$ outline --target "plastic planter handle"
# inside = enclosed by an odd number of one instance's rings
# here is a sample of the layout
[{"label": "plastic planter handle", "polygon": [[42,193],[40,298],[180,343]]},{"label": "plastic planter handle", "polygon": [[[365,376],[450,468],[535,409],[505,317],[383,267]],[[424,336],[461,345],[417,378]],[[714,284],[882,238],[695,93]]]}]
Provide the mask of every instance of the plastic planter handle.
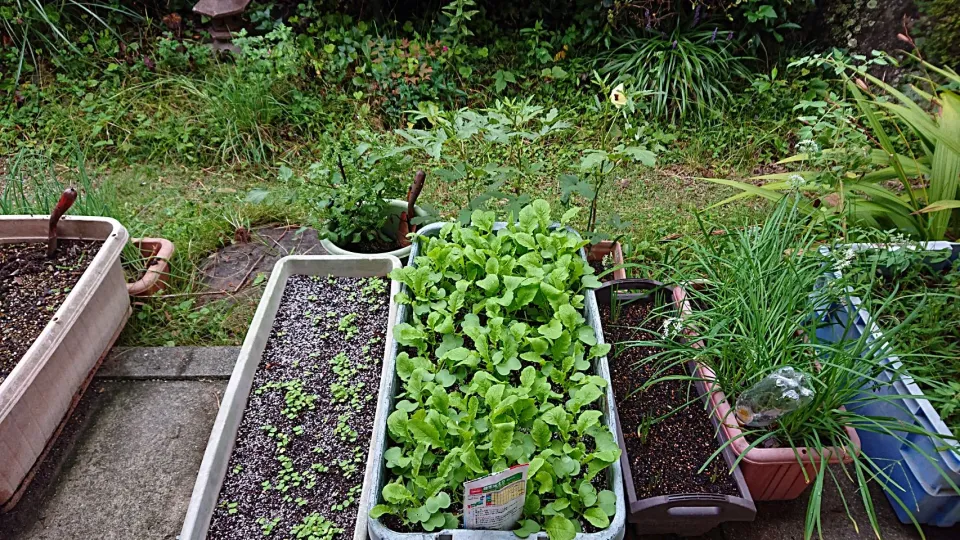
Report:
[{"label": "plastic planter handle", "polygon": [[[512,531],[448,529],[426,533],[402,533],[390,529],[378,519],[368,518],[369,535],[376,540],[519,540]],[[580,533],[576,535],[576,540],[622,540],[625,530],[625,514],[622,470],[619,461],[610,465],[606,470],[608,486],[614,491],[617,500],[615,513],[608,528],[594,533]],[[368,511],[377,504],[388,474],[384,458],[387,442],[386,413],[374,427],[374,445],[372,449],[376,460],[372,472],[375,492],[368,502]],[[598,375],[607,381],[606,399],[602,405],[605,424],[615,436],[618,432],[612,386],[606,357],[598,358],[594,366]],[[593,290],[584,291],[585,298],[585,317],[594,330],[598,343],[604,343],[596,301]],[[383,376],[386,383],[380,394],[381,404],[385,411],[392,411],[398,385],[397,374]],[[444,223],[429,224],[418,231],[418,235],[437,236]],[[415,267],[415,260],[419,253],[420,241],[414,241],[408,263]],[[398,310],[397,323],[405,321],[409,318],[408,306],[402,304]],[[542,532],[537,535],[530,535],[529,540],[546,537],[546,533]],[[389,348],[396,356],[397,346],[395,339]],[[494,229],[504,228],[506,224],[498,221]],[[581,256],[586,260],[586,253],[581,249]],[[391,359],[390,365],[395,367],[395,359]]]}]

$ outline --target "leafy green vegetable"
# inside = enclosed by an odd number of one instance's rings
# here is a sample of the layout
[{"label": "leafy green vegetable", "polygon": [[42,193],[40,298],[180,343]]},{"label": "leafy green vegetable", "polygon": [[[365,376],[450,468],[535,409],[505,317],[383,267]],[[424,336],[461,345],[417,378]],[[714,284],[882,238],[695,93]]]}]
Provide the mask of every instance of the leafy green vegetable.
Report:
[{"label": "leafy green vegetable", "polygon": [[427,531],[458,526],[455,511],[462,505],[462,482],[521,463],[531,463],[523,518],[515,532],[523,537],[545,530],[552,539],[570,539],[586,525],[607,528],[616,502],[611,491],[599,491],[591,482],[620,456],[613,434],[601,422],[600,404],[608,383],[592,373],[592,359],[606,355],[610,346],[597,344],[596,334],[583,318],[584,290],[600,284],[579,252],[586,242],[566,228],[553,228],[549,203],[538,199],[519,212],[518,221],[496,231],[494,213],[474,210],[468,228],[456,223],[445,224],[436,237],[419,237],[421,250],[414,265],[393,271],[390,276],[406,286],[396,301],[409,306],[411,317],[393,331],[403,350],[397,357],[397,372],[402,384],[387,423],[392,444],[384,456],[391,475],[372,516],[395,515],[406,525]]}]

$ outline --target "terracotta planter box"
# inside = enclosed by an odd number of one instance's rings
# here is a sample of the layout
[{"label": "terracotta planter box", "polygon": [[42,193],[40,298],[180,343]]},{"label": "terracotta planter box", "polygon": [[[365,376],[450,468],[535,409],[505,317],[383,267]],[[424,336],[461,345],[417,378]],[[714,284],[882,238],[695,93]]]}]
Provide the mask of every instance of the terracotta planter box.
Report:
[{"label": "terracotta planter box", "polygon": [[[818,455],[804,447],[798,448],[796,453],[793,448],[753,448],[747,451],[749,444],[738,424],[724,393],[715,381],[715,373],[707,366],[699,364],[695,373],[705,381],[712,410],[727,439],[732,441],[730,446],[736,456],[744,455],[739,465],[754,500],[762,501],[777,500],[790,500],[798,498],[816,477],[817,466],[824,461],[831,464],[852,462],[852,453],[860,452],[860,442],[856,430],[849,426],[845,429],[855,448],[849,449],[832,447],[826,448],[823,455]],[[677,300],[683,302],[682,312],[689,313],[692,308],[683,290]]]},{"label": "terracotta planter box", "polygon": [[[628,515],[626,520],[634,525],[636,535],[663,534],[673,534],[681,536],[701,536],[725,522],[736,521],[753,521],[756,515],[756,508],[750,491],[739,467],[734,468],[736,457],[729,445],[723,449],[722,456],[726,469],[733,469],[732,475],[741,496],[700,493],[679,493],[654,497],[638,498],[634,483],[629,452],[618,415],[618,441],[621,451],[620,462],[623,473]],[[608,282],[596,290],[598,305],[609,304],[615,296],[626,301],[643,299],[652,294],[669,294],[669,300],[679,306],[685,297],[680,287],[666,287],[660,282],[642,279],[627,279]],[[723,430],[718,430],[718,419],[711,415],[710,419],[716,436],[717,448],[727,444],[728,438]],[[699,396],[706,406],[706,384],[698,380],[695,384]],[[694,367],[691,362],[690,366],[691,372]],[[711,414],[705,410],[702,414]]]},{"label": "terracotta planter box", "polygon": [[[121,252],[128,239],[127,231],[115,220],[95,217],[64,217],[57,226],[60,239],[102,240],[103,244],[85,272],[33,344],[0,386],[0,503],[6,511],[14,506],[31,478],[35,466],[47,452],[95,371],[121,331],[130,312],[130,304],[120,260]],[[46,242],[49,218],[30,216],[0,216],[0,243]]]},{"label": "terracotta planter box", "polygon": [[[749,444],[738,425],[725,395],[714,381],[714,372],[705,366],[699,365],[696,373],[706,381],[714,414],[727,438],[733,441],[731,447],[737,456],[747,452],[741,461],[740,468],[755,500],[790,500],[798,498],[815,478],[818,465],[824,461],[831,464],[852,462],[852,455],[842,448],[828,447],[822,457],[802,447],[797,449],[799,456],[790,448],[754,448],[746,451]],[[854,428],[846,427],[847,433],[854,445],[852,451],[858,453],[860,446],[859,438]]]},{"label": "terracotta planter box", "polygon": [[[621,245],[619,242],[605,241],[600,242],[587,246],[587,257],[589,262],[601,262],[605,256],[612,256],[614,266],[620,266],[624,264],[624,259]],[[618,268],[610,274],[612,280],[622,280],[627,278],[626,273],[624,268]]]},{"label": "terracotta planter box", "polygon": [[138,281],[126,284],[128,294],[135,297],[151,295],[165,288],[169,280],[170,261],[175,251],[174,243],[162,238],[135,238],[130,241],[139,249],[144,259],[149,262],[144,274]]}]

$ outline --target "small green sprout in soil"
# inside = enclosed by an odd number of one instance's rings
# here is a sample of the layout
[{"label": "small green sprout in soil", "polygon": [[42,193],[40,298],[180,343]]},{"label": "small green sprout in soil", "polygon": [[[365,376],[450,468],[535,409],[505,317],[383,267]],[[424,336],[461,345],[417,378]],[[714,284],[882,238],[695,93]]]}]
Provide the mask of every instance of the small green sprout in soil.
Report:
[{"label": "small green sprout in soil", "polygon": [[[295,275],[289,279],[257,372],[228,468],[236,472],[225,478],[219,501],[241,501],[232,515],[226,505],[216,509],[207,538],[211,540],[246,539],[261,536],[325,540],[352,535],[356,523],[358,502],[377,400],[367,401],[367,388],[379,388],[381,354],[362,352],[363,343],[382,343],[387,329],[388,299],[384,291],[373,305],[378,309],[355,314],[355,306],[348,300],[350,292],[359,295],[363,289],[387,291],[385,278],[310,278]],[[340,331],[331,332],[336,321],[346,321]],[[379,280],[383,286],[369,285]],[[309,363],[310,371],[301,369]],[[316,302],[310,310],[308,302]],[[309,343],[309,352],[302,350]]]}]

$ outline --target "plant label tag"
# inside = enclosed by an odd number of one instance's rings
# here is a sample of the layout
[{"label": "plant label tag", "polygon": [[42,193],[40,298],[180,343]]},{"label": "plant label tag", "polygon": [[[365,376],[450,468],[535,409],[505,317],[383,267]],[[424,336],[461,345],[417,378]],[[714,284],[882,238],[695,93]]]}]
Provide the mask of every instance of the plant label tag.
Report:
[{"label": "plant label tag", "polygon": [[526,492],[528,464],[520,464],[490,475],[464,483],[464,525],[466,529],[482,529],[505,530],[512,529],[522,515]]}]

